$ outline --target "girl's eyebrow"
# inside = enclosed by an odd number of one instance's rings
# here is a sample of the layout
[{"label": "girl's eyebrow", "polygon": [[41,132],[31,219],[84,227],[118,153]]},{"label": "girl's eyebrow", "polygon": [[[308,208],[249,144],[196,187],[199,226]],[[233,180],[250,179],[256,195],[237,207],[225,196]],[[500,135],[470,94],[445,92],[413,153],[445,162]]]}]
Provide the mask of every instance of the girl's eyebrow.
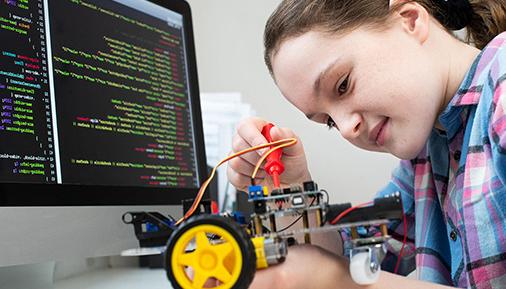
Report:
[{"label": "girl's eyebrow", "polygon": [[335,59],[327,65],[325,69],[321,71],[317,78],[314,82],[313,87],[313,91],[316,96],[319,96],[321,92],[321,85],[322,79],[324,79],[329,72],[336,64],[340,59],[340,57],[338,57]]}]

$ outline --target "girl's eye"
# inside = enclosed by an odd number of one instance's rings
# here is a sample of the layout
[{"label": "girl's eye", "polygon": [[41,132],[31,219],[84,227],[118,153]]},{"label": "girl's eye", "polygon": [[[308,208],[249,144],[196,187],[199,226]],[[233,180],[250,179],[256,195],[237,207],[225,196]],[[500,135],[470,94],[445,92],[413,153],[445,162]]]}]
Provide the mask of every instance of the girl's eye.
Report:
[{"label": "girl's eye", "polygon": [[336,127],[336,124],[333,119],[329,116],[327,119],[326,124],[328,128],[328,129],[332,129],[332,128]]},{"label": "girl's eye", "polygon": [[341,95],[347,92],[349,84],[349,74],[341,83],[337,89],[338,94]]}]

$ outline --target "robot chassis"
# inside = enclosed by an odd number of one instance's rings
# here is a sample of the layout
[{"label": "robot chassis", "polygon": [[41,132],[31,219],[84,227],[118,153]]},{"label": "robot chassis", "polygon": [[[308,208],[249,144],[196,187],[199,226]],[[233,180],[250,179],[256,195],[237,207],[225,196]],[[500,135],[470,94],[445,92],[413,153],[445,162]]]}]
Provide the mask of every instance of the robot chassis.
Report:
[{"label": "robot chassis", "polygon": [[[303,237],[305,243],[311,243],[311,233],[334,231],[345,231],[351,236],[349,256],[350,260],[350,274],[355,282],[362,285],[371,284],[377,281],[380,271],[380,265],[386,254],[386,242],[392,237],[388,235],[387,225],[390,221],[403,221],[403,212],[400,194],[396,194],[376,199],[369,206],[352,208],[351,204],[328,204],[328,196],[324,190],[319,190],[316,184],[312,181],[299,185],[295,185],[285,189],[275,189],[269,193],[266,187],[250,186],[248,192],[248,201],[254,206],[248,220],[240,212],[216,214],[202,214],[191,217],[180,225],[170,236],[165,252],[164,259],[167,276],[174,288],[208,288],[208,280],[219,281],[215,288],[247,288],[251,282],[256,271],[283,262],[288,252],[289,245],[293,244],[296,237]],[[280,230],[278,226],[279,218],[288,216],[297,216],[302,219],[302,228],[291,229],[291,225]],[[358,230],[374,228],[379,232],[373,237],[361,238]]]}]

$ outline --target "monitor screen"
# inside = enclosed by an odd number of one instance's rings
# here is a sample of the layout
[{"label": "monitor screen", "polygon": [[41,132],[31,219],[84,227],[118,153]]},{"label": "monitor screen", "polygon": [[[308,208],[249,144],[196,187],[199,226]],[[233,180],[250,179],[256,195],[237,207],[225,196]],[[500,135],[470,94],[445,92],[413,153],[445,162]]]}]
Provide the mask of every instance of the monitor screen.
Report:
[{"label": "monitor screen", "polygon": [[175,204],[195,194],[205,174],[205,158],[199,102],[193,38],[189,8],[183,1],[106,0],[9,0],[0,2],[0,140],[0,205],[66,205]]}]

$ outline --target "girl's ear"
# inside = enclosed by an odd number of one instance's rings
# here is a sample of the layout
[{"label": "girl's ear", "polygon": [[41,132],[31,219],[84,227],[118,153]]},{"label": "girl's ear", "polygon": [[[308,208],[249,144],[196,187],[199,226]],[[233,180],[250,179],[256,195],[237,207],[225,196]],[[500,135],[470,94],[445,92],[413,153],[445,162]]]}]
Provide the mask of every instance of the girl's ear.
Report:
[{"label": "girl's ear", "polygon": [[410,35],[416,38],[419,43],[422,44],[428,39],[430,27],[430,15],[426,9],[419,4],[415,2],[409,2],[404,4],[405,0],[390,0],[390,6],[397,10],[395,14],[397,15],[404,31]]}]

